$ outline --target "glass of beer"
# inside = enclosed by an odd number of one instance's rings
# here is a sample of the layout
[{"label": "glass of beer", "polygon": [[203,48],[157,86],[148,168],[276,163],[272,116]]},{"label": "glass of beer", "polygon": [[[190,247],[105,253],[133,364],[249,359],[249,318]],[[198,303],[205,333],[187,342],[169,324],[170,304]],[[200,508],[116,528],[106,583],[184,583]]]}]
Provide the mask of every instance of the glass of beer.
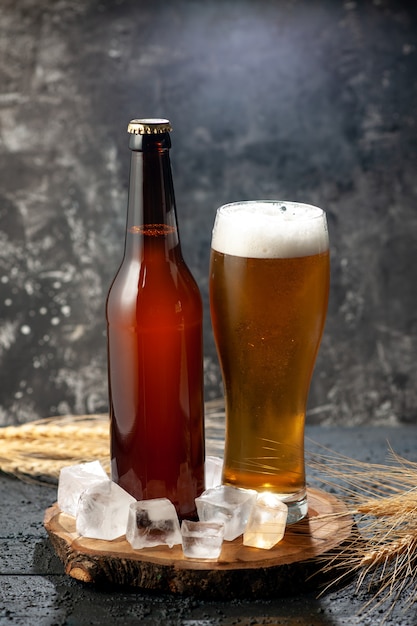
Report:
[{"label": "glass of beer", "polygon": [[223,484],[278,494],[289,507],[288,524],[303,519],[308,510],[305,476],[304,449],[304,433],[306,406],[311,379],[324,327],[328,300],[330,275],[328,230],[324,210],[314,206],[292,202],[270,201],[249,201],[224,205],[218,209],[213,230],[210,266],[210,307],[213,330],[223,378],[226,408],[226,425]]}]

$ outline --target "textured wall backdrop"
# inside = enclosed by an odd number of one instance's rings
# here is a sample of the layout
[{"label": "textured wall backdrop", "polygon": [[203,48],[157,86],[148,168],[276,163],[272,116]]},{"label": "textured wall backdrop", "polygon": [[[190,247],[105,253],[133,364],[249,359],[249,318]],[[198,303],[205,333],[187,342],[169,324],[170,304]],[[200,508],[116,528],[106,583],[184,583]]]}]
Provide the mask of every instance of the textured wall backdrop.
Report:
[{"label": "textured wall backdrop", "polygon": [[417,419],[417,273],[415,259],[417,248],[417,13],[415,3],[390,0],[359,1],[325,0],[218,0],[151,0],[2,0],[0,7],[0,424],[18,423],[56,414],[106,412],[107,386],[104,307],[107,288],[122,256],[129,161],[126,126],[132,117],[169,116],[174,126],[172,155],[180,226],[185,256],[200,285],[205,303],[205,346],[206,399],[221,396],[220,378],[209,322],[207,292],[210,233],[217,206],[226,201],[257,198],[295,199],[320,205],[328,211],[332,254],[332,285],[328,320],[311,391],[308,419],[312,423],[408,422]]}]

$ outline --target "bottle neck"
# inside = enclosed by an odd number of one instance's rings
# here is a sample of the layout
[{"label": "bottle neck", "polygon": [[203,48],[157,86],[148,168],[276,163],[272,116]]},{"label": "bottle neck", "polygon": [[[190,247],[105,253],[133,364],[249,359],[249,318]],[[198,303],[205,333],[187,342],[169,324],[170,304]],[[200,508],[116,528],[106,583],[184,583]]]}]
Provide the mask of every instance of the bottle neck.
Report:
[{"label": "bottle neck", "polygon": [[146,137],[140,138],[134,137],[130,144],[132,148],[130,174],[125,254],[138,254],[149,246],[157,246],[168,254],[175,249],[179,249],[179,239],[174,192],[169,154],[169,150],[159,138],[153,137]]}]

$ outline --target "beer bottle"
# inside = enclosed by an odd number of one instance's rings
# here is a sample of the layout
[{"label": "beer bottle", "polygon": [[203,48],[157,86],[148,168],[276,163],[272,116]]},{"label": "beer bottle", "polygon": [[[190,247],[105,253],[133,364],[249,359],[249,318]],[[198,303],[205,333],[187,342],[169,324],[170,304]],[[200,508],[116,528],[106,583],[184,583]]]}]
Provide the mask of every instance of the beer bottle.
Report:
[{"label": "beer bottle", "polygon": [[204,415],[203,392],[202,302],[198,287],[183,259],[179,236],[169,151],[171,126],[168,120],[154,119],[134,120],[128,126],[131,161],[124,258],[110,288],[106,303],[112,479],[138,500],[166,497],[175,505],[179,517],[191,519],[196,516],[194,499],[204,490]]}]

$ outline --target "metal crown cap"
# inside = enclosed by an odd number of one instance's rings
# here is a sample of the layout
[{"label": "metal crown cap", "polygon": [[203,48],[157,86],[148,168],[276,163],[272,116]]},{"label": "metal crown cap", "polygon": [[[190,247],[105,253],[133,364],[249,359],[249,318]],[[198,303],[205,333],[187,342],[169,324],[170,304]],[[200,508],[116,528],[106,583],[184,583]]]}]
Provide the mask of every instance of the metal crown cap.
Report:
[{"label": "metal crown cap", "polygon": [[159,134],[173,131],[169,120],[165,119],[158,119],[150,118],[148,119],[134,119],[129,122],[127,131],[129,134],[142,135],[146,135]]}]

